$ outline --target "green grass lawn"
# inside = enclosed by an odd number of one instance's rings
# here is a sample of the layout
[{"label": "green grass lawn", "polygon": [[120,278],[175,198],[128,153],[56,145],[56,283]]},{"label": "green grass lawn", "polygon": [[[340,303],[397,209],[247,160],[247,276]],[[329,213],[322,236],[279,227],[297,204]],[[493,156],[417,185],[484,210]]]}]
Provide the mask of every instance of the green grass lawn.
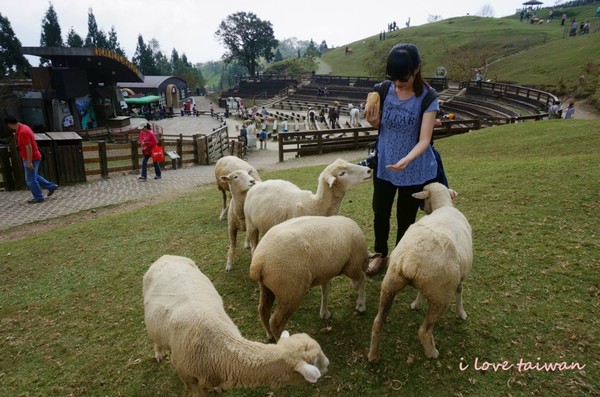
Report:
[{"label": "green grass lawn", "polygon": [[[426,359],[416,334],[425,314],[408,309],[416,293],[410,286],[398,295],[382,335],[380,364],[368,364],[367,355],[382,275],[369,280],[367,287],[367,312],[361,316],[354,312],[355,292],[346,278],[335,278],[329,302],[333,317],[329,322],[319,319],[319,288],[312,289],[286,327],[292,332],[307,332],[319,342],[331,361],[330,371],[314,385],[304,384],[271,391],[265,388],[230,391],[229,396],[600,396],[600,275],[600,241],[597,224],[600,217],[600,144],[599,121],[555,120],[489,128],[435,142],[442,154],[452,187],[460,193],[455,205],[467,216],[474,230],[474,267],[464,286],[464,305],[469,317],[466,321],[457,320],[450,309],[438,322],[433,332],[441,355],[437,360]],[[244,233],[238,236],[238,252],[232,272],[226,274],[227,226],[218,220],[222,196],[213,185],[166,202],[74,224],[0,245],[0,396],[184,396],[184,387],[168,362],[157,364],[143,324],[142,277],[149,265],[163,253],[192,257],[223,297],[226,310],[246,338],[267,341],[257,315],[258,287],[248,276],[250,253],[242,249]],[[371,186],[368,182],[347,193],[340,213],[359,222],[372,247]],[[262,174],[263,179],[283,178],[314,191],[321,166]],[[547,363],[564,362],[580,368],[549,371],[516,366],[520,361],[541,367]],[[495,369],[491,363],[505,363]]]}]

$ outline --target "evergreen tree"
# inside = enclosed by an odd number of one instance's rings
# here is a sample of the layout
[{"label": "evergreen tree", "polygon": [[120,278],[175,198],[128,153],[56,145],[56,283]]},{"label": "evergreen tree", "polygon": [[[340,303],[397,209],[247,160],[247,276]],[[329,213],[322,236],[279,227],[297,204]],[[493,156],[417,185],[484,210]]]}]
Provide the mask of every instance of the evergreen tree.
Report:
[{"label": "evergreen tree", "polygon": [[108,35],[108,37],[107,48],[114,51],[118,54],[124,56],[125,54],[121,47],[117,37],[117,34],[115,29],[113,25]]},{"label": "evergreen tree", "polygon": [[15,35],[9,20],[0,14],[0,50],[0,72],[2,78],[20,78],[29,76],[29,68],[30,64],[21,52],[21,44]]},{"label": "evergreen tree", "polygon": [[[61,33],[61,29],[59,24],[57,15],[51,1],[49,7],[42,21],[42,28],[40,42],[40,47],[62,47],[64,46]],[[47,59],[42,57],[40,59],[40,66],[49,66],[51,62]]]},{"label": "evergreen tree", "polygon": [[278,48],[277,50],[274,58],[274,62],[279,62],[283,60],[283,57],[280,50]]},{"label": "evergreen tree", "polygon": [[259,60],[262,56],[266,61],[271,61],[274,56],[273,50],[278,47],[278,42],[275,38],[271,22],[260,20],[254,13],[238,12],[230,15],[220,23],[219,27],[215,34],[218,40],[227,48],[227,52],[223,55],[223,59],[228,63],[236,60],[246,67],[250,75],[255,75],[259,64]]},{"label": "evergreen tree", "polygon": [[82,47],[84,46],[84,42],[81,36],[74,31],[73,27],[71,27],[68,33],[67,38],[67,42],[66,42],[68,47],[72,47],[77,48]]},{"label": "evergreen tree", "polygon": [[108,39],[105,33],[100,29],[99,29],[92,9],[90,8],[88,11],[88,33],[85,40],[84,47],[92,47],[107,48],[109,44]]},{"label": "evergreen tree", "polygon": [[137,65],[140,69],[141,73],[145,75],[158,75],[157,70],[154,64],[154,59],[152,49],[151,47],[145,44],[142,34],[138,35],[138,41],[135,53],[132,59],[133,63]]},{"label": "evergreen tree", "polygon": [[320,53],[315,42],[311,39],[305,52],[304,57],[307,58],[314,58],[319,57]]}]

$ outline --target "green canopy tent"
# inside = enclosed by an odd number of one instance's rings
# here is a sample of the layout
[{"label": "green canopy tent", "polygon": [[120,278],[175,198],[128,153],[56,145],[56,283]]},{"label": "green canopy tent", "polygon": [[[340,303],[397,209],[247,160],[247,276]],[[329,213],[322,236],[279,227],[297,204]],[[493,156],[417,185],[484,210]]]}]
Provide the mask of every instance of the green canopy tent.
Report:
[{"label": "green canopy tent", "polygon": [[160,101],[161,97],[156,95],[149,95],[147,96],[135,98],[130,98],[128,97],[124,99],[126,104],[138,105],[149,104],[153,103],[158,102]]}]

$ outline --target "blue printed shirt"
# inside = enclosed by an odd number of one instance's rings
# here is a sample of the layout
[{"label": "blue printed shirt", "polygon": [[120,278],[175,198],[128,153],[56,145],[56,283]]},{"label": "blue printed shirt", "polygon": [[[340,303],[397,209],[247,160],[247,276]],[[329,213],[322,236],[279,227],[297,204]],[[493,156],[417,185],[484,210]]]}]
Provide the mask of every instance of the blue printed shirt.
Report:
[{"label": "blue printed shirt", "polygon": [[[434,179],[437,175],[437,163],[432,150],[429,145],[424,153],[415,159],[403,171],[394,171],[386,169],[386,165],[394,164],[407,155],[417,143],[420,135],[421,113],[421,103],[428,90],[425,86],[420,98],[415,95],[405,100],[399,98],[396,94],[394,85],[392,83],[384,102],[381,118],[377,150],[378,150],[378,160],[377,177],[390,182],[396,186],[410,186],[419,185]],[[439,100],[435,98],[425,112],[435,111],[439,110]]]}]

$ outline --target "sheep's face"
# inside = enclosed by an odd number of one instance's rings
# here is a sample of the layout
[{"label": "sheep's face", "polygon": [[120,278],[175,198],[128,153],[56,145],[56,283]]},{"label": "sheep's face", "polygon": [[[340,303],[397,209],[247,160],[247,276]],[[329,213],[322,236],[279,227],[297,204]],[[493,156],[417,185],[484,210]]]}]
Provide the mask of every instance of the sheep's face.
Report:
[{"label": "sheep's face", "polygon": [[323,176],[330,188],[335,185],[337,188],[344,192],[353,187],[372,178],[372,171],[369,167],[362,166],[348,162],[342,159],[338,159],[326,168],[321,175]]},{"label": "sheep's face", "polygon": [[442,184],[436,182],[428,184],[424,187],[423,191],[413,194],[412,196],[418,199],[424,200],[423,210],[427,214],[431,214],[433,210],[442,206],[447,205],[452,206],[452,202],[459,194],[455,191],[448,188]]},{"label": "sheep's face", "polygon": [[228,183],[231,191],[236,191],[243,192],[247,191],[256,184],[256,180],[252,175],[253,171],[239,170],[231,172],[228,176],[221,176],[221,181]]},{"label": "sheep's face", "polygon": [[295,334],[290,336],[287,331],[284,330],[277,344],[281,346],[288,352],[289,360],[299,360],[292,364],[295,371],[299,373],[309,382],[314,383],[318,380],[321,375],[326,373],[330,362],[321,349],[320,345],[313,339],[305,333]]}]

